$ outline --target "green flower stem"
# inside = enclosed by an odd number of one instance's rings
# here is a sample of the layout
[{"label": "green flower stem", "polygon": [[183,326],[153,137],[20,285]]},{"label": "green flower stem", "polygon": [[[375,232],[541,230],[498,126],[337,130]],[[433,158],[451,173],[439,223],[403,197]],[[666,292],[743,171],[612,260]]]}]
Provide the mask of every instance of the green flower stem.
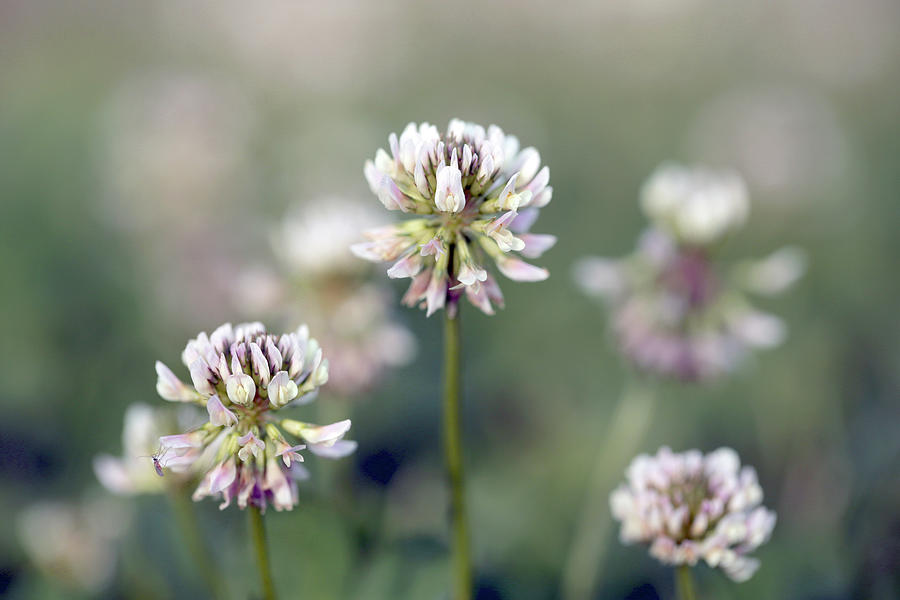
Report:
[{"label": "green flower stem", "polygon": [[471,599],[473,578],[469,544],[469,536],[465,500],[462,441],[460,421],[460,315],[451,316],[449,311],[445,309],[444,354],[444,402],[443,407],[444,429],[444,446],[451,494],[450,503],[450,513],[452,545],[452,599],[457,600],[467,600]]},{"label": "green flower stem", "polygon": [[262,596],[263,600],[275,600],[276,596],[272,578],[270,565],[266,542],[266,536],[262,513],[258,507],[251,505],[248,510],[249,514],[250,528],[250,533],[255,551],[262,589]]},{"label": "green flower stem", "polygon": [[678,592],[678,596],[679,600],[698,600],[694,589],[692,574],[688,565],[681,565],[676,570],[676,585]]},{"label": "green flower stem", "polygon": [[227,598],[226,588],[223,577],[217,568],[203,540],[203,535],[200,527],[195,508],[186,488],[182,485],[168,487],[168,496],[177,521],[179,530],[184,539],[187,552],[193,560],[198,574],[205,584],[212,597],[220,600]]},{"label": "green flower stem", "polygon": [[610,528],[612,524],[608,499],[613,485],[629,459],[640,446],[650,422],[653,408],[654,394],[650,386],[633,378],[626,383],[619,400],[601,438],[587,486],[583,503],[573,533],[573,538],[563,572],[560,597],[566,600],[583,600],[593,597],[596,584],[600,577]]}]

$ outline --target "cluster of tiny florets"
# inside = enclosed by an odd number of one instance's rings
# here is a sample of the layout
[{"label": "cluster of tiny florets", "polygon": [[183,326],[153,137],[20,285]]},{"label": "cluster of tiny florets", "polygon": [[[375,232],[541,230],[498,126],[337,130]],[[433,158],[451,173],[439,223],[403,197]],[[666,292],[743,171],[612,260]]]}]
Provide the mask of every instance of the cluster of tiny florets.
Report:
[{"label": "cluster of tiny florets", "polygon": [[[182,361],[189,369],[193,386],[183,383],[162,362],[157,362],[158,392],[165,400],[196,403],[206,407],[209,418],[207,423],[189,432],[160,438],[161,450],[157,460],[161,468],[188,470],[202,464],[202,479],[194,494],[195,501],[207,496],[222,495],[222,509],[235,500],[242,509],[250,504],[263,508],[270,502],[278,510],[293,508],[297,501],[297,480],[306,478],[307,473],[298,463],[303,461],[300,451],[307,448],[315,454],[331,458],[343,456],[355,450],[355,443],[342,439],[351,426],[349,420],[322,426],[274,416],[279,409],[312,401],[318,388],[328,379],[327,364],[316,341],[310,337],[305,325],[293,333],[272,336],[260,323],[221,326],[210,335],[202,333],[188,343],[182,355]],[[299,444],[289,442],[282,430],[304,442]]]},{"label": "cluster of tiny florets", "polygon": [[752,349],[778,346],[785,336],[785,326],[779,318],[754,308],[747,294],[774,295],[786,290],[804,271],[804,255],[798,250],[786,247],[759,261],[746,261],[724,270],[715,256],[716,244],[743,221],[747,209],[741,202],[743,186],[731,173],[719,175],[705,170],[690,174],[669,166],[654,175],[645,187],[644,203],[653,224],[641,237],[634,253],[624,259],[588,258],[578,262],[574,277],[586,293],[603,298],[611,305],[613,326],[621,352],[639,369],[663,376],[692,381],[712,379],[736,369]]},{"label": "cluster of tiny florets", "polygon": [[627,482],[612,493],[610,500],[613,516],[621,522],[620,537],[623,543],[649,543],[651,555],[668,565],[694,565],[702,559],[711,567],[719,567],[734,580],[743,581],[751,577],[760,564],[757,560],[746,555],[768,540],[775,523],[775,514],[760,505],[763,494],[754,468],[741,465],[737,454],[729,448],[722,448],[705,455],[696,449],[678,454],[664,447],[655,456],[641,455],[633,460],[627,471]]},{"label": "cluster of tiny florets", "polygon": [[365,174],[372,190],[387,209],[418,215],[407,221],[370,230],[365,235],[370,241],[354,245],[353,250],[359,256],[370,261],[395,261],[387,274],[392,278],[413,278],[403,301],[410,306],[422,305],[429,315],[444,307],[454,311],[459,298],[464,292],[471,303],[487,314],[493,314],[495,306],[503,306],[503,296],[497,283],[484,267],[487,258],[493,260],[500,272],[512,280],[539,281],[548,277],[547,271],[523,261],[513,253],[535,259],[555,244],[555,236],[528,233],[540,208],[548,204],[552,196],[548,167],[542,167],[539,152],[531,147],[520,150],[518,139],[492,125],[487,130],[475,124],[453,119],[443,134],[431,124],[409,124],[399,137],[392,133],[389,139],[391,153],[379,149],[374,160],[366,163]]}]

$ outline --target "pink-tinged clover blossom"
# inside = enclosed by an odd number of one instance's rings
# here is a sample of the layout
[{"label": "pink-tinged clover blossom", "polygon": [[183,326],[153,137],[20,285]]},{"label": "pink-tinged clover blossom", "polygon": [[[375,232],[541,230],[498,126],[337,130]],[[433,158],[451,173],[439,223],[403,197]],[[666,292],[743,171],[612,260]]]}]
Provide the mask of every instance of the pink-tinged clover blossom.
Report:
[{"label": "pink-tinged clover blossom", "polygon": [[703,560],[712,568],[720,567],[733,581],[743,582],[750,578],[759,567],[759,560],[747,556],[770,538],[776,519],[775,513],[761,506],[763,494],[754,469],[748,466],[741,467],[737,453],[729,448],[721,448],[705,455],[697,450],[675,453],[663,446],[655,456],[638,455],[626,471],[627,481],[611,493],[610,502],[613,517],[621,522],[620,539],[625,544],[640,543],[647,544],[651,555],[666,565],[694,565]]},{"label": "pink-tinged clover blossom", "polygon": [[708,381],[735,370],[753,350],[779,346],[786,334],[786,325],[777,317],[754,308],[748,295],[772,296],[784,291],[797,281],[805,270],[805,255],[796,248],[786,247],[761,260],[745,261],[728,267],[721,265],[715,254],[723,239],[745,221],[747,210],[744,187],[735,174],[666,166],[653,175],[644,187],[642,204],[653,225],[641,235],[636,250],[624,259],[584,258],[575,265],[574,279],[587,295],[601,298],[610,306],[612,325],[621,352],[641,371],[688,381]]},{"label": "pink-tinged clover blossom", "polygon": [[[163,399],[193,403],[207,410],[208,423],[186,433],[161,437],[159,463],[166,468],[191,471],[202,479],[193,495],[194,501],[209,496],[222,497],[221,509],[234,501],[242,508],[252,505],[264,510],[269,503],[277,510],[291,510],[297,503],[297,481],[307,477],[299,452],[305,448],[320,456],[339,458],[354,452],[356,443],[343,439],[350,427],[350,420],[322,426],[277,416],[279,410],[313,401],[318,389],[328,378],[328,365],[316,340],[311,338],[305,325],[292,334],[270,335],[261,323],[246,323],[234,327],[226,323],[209,335],[202,333],[188,343],[181,359],[190,371],[192,385],[182,382],[162,363],[157,362],[158,390]],[[283,431],[303,442],[299,444],[289,442]]]},{"label": "pink-tinged clover blossom", "polygon": [[538,281],[548,278],[548,271],[525,262],[515,254],[536,259],[556,242],[553,236],[527,233],[539,210],[550,202],[549,169],[541,166],[540,154],[532,147],[519,150],[519,140],[492,124],[487,130],[476,124],[453,119],[443,133],[429,123],[409,124],[400,135],[389,135],[390,154],[381,148],[363,170],[372,190],[387,210],[396,210],[416,216],[403,222],[368,230],[365,234],[368,241],[352,246],[353,253],[366,260],[393,262],[387,273],[392,278],[412,278],[412,282],[402,302],[410,306],[423,306],[429,316],[442,307],[454,312],[463,293],[472,304],[487,314],[493,314],[495,306],[503,307],[503,297],[495,278],[484,268],[489,258],[506,277],[518,281]]}]

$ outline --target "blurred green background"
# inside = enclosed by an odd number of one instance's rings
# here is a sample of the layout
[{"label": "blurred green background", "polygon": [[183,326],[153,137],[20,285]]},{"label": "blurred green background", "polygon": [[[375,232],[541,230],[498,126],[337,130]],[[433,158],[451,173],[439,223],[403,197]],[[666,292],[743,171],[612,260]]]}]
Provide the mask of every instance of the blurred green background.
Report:
[{"label": "blurred green background", "polygon": [[[730,257],[761,256],[787,243],[807,249],[810,269],[796,290],[761,306],[785,318],[791,330],[785,345],[760,355],[734,377],[709,386],[663,385],[638,450],[733,447],[758,470],[767,505],[779,514],[773,539],[757,552],[763,567],[749,582],[736,586],[709,568],[697,572],[706,598],[898,598],[900,562],[900,331],[897,272],[900,180],[900,6],[892,0],[716,2],[712,0],[636,0],[621,2],[282,2],[217,1],[130,3],[96,0],[63,3],[7,0],[0,4],[0,389],[0,590],[14,598],[194,598],[201,594],[163,496],[121,501],[130,523],[115,541],[116,573],[102,589],[84,590],[33,567],[16,533],[16,515],[40,499],[77,503],[107,495],[93,476],[91,457],[101,452],[121,453],[122,415],[130,402],[158,403],[153,365],[158,358],[174,366],[187,339],[222,322],[254,318],[252,307],[235,305],[229,293],[240,268],[271,260],[268,234],[290,205],[329,193],[371,201],[361,165],[411,120],[444,126],[451,116],[500,127],[539,149],[556,192],[535,230],[558,235],[560,243],[539,262],[552,272],[544,284],[503,283],[508,307],[492,319],[464,306],[465,428],[471,517],[481,600],[559,598],[568,553],[588,480],[627,372],[609,340],[604,309],[580,294],[570,277],[573,262],[586,254],[620,256],[630,251],[644,223],[636,201],[641,181],[664,159],[735,167],[746,177],[752,196],[751,220],[725,251]],[[420,342],[418,356],[370,393],[335,410],[352,412],[358,454],[301,487],[300,507],[268,519],[277,582],[285,598],[440,599],[446,588],[445,511],[439,437],[440,321],[403,307],[398,313]],[[609,527],[594,598],[671,598],[672,577],[639,547],[622,547]],[[207,502],[198,507],[217,562],[227,566],[236,597],[248,597],[256,584],[241,513]],[[609,490],[620,480],[629,456],[608,456]]]}]

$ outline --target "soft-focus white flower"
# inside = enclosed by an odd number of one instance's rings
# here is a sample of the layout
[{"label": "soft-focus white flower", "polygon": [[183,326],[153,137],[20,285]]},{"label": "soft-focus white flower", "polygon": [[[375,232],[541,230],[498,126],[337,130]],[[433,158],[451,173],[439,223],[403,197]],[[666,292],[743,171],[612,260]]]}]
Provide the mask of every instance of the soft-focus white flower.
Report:
[{"label": "soft-focus white flower", "polygon": [[18,515],[15,523],[18,536],[28,558],[40,571],[69,587],[94,596],[110,583],[115,570],[117,551],[116,542],[124,533],[130,520],[130,514],[124,505],[109,499],[93,500],[75,504],[47,501],[33,502]]},{"label": "soft-focus white flower", "polygon": [[[195,392],[194,397],[166,394],[164,399],[196,403],[208,410],[209,422],[184,434],[164,436],[158,440],[162,451],[159,462],[162,467],[191,471],[203,477],[192,497],[222,496],[222,509],[235,500],[241,509],[250,504],[263,509],[270,503],[278,510],[291,509],[298,503],[296,481],[306,476],[299,468],[301,445],[290,445],[279,427],[307,441],[307,445],[338,446],[344,452],[316,453],[331,458],[344,456],[355,450],[355,444],[342,440],[350,426],[350,420],[323,427],[307,424],[298,429],[292,419],[280,420],[273,414],[284,406],[309,402],[328,379],[328,365],[316,340],[309,337],[308,329],[304,325],[295,332],[279,335],[269,334],[261,323],[245,323],[234,327],[226,323],[209,335],[202,333],[188,343],[182,354],[182,361],[190,372]],[[185,385],[171,380],[175,377],[165,366],[157,368],[160,378],[165,380],[164,390]],[[329,431],[317,438],[307,440],[308,432]]]},{"label": "soft-focus white flower", "polygon": [[692,245],[706,245],[717,241],[731,231],[743,225],[749,209],[749,203],[744,182],[737,173],[726,171],[715,171],[704,168],[688,168],[674,164],[666,164],[658,168],[644,185],[641,194],[641,205],[646,215],[659,227],[673,235],[680,242]]},{"label": "soft-focus white flower", "polygon": [[[292,208],[272,234],[272,248],[280,267],[268,269],[268,281],[278,289],[261,302],[255,285],[235,286],[235,304],[254,314],[266,314],[280,321],[294,322],[301,316],[315,331],[329,355],[329,390],[345,397],[359,396],[378,382],[390,368],[409,363],[415,351],[415,341],[411,333],[397,321],[392,294],[385,286],[378,286],[370,282],[372,267],[359,260],[350,252],[350,245],[357,240],[361,231],[384,223],[384,215],[369,204],[338,197],[322,197]],[[290,384],[285,388],[278,388],[279,394],[292,395]],[[258,270],[252,274],[254,280],[260,279]]]},{"label": "soft-focus white flower", "polygon": [[[708,380],[734,370],[753,349],[777,347],[786,336],[786,327],[780,319],[752,307],[746,293],[773,295],[784,291],[799,279],[806,267],[803,252],[787,247],[760,261],[745,261],[723,272],[714,255],[718,235],[702,243],[698,237],[687,240],[677,237],[664,218],[641,235],[636,251],[628,257],[616,260],[596,257],[583,258],[574,267],[574,278],[586,294],[603,299],[611,308],[613,326],[620,351],[640,369],[660,375],[686,380]],[[670,186],[675,189],[689,184],[673,181],[684,174],[662,176],[657,172],[646,186],[643,201],[647,201],[649,188]],[[656,190],[658,215],[672,215],[678,211],[661,208],[667,201],[659,198],[678,198],[682,195],[672,190],[664,193]]]},{"label": "soft-focus white flower", "polygon": [[763,495],[754,468],[747,466],[741,468],[737,454],[731,448],[722,448],[705,455],[696,449],[677,454],[663,446],[655,456],[641,455],[635,458],[627,469],[627,481],[611,494],[610,505],[614,518],[621,522],[620,539],[624,544],[641,543],[649,545],[651,555],[667,565],[694,565],[702,559],[711,567],[719,567],[735,581],[744,581],[750,578],[759,566],[759,560],[746,556],[768,540],[775,523],[775,514],[760,505]]},{"label": "soft-focus white flower", "polygon": [[323,197],[294,207],[287,213],[280,226],[272,235],[272,245],[274,253],[283,263],[290,274],[305,278],[317,278],[328,277],[334,273],[358,274],[365,269],[365,265],[356,259],[350,250],[350,246],[357,241],[361,231],[384,224],[384,218],[370,205],[340,197]]},{"label": "soft-focus white flower", "polygon": [[366,163],[364,173],[373,192],[387,209],[418,215],[403,222],[366,231],[368,241],[353,245],[353,252],[365,260],[395,262],[388,272],[391,278],[413,278],[403,302],[410,306],[422,305],[429,315],[444,307],[455,311],[459,299],[464,293],[473,304],[488,315],[504,302],[499,287],[483,266],[489,258],[506,277],[519,281],[539,281],[547,278],[549,272],[512,256],[514,251],[530,258],[538,257],[555,243],[554,236],[529,234],[528,230],[536,217],[537,210],[549,203],[552,196],[548,167],[540,168],[540,156],[534,148],[519,149],[519,141],[493,125],[486,129],[454,118],[443,133],[429,123],[409,124],[399,136],[390,134],[390,154],[380,149],[373,160]]}]

